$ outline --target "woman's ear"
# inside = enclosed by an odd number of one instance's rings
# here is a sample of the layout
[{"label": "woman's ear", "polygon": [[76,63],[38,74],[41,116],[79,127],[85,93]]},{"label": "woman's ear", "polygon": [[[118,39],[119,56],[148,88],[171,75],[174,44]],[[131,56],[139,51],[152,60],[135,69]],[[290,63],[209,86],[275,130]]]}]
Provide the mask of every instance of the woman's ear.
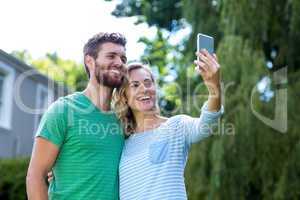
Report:
[{"label": "woman's ear", "polygon": [[126,95],[124,98],[124,101],[127,105],[128,101]]},{"label": "woman's ear", "polygon": [[124,101],[127,105],[128,101],[128,97],[127,90],[129,88],[124,88],[124,92],[123,90],[124,94]]}]

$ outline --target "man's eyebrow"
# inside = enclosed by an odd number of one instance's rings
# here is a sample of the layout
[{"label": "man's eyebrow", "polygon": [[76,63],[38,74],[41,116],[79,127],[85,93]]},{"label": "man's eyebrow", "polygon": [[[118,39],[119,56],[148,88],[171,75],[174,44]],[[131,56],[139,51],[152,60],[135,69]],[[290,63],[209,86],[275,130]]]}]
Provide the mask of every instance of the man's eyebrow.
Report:
[{"label": "man's eyebrow", "polygon": [[108,52],[105,54],[110,55],[120,55],[122,59],[126,59],[124,60],[127,61],[127,59],[126,55],[122,54],[121,55],[119,53],[115,52]]},{"label": "man's eyebrow", "polygon": [[112,51],[110,52],[106,52],[106,54],[121,55],[119,56],[126,57],[124,54]]},{"label": "man's eyebrow", "polygon": [[119,54],[116,52],[106,52],[106,54],[110,54],[117,55]]}]

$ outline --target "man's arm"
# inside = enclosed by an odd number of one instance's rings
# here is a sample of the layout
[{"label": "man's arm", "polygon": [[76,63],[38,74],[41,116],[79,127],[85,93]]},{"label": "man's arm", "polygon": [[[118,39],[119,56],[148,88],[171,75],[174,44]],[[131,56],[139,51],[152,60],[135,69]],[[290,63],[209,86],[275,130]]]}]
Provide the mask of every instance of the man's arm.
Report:
[{"label": "man's arm", "polygon": [[29,200],[48,200],[47,187],[45,180],[46,175],[51,169],[54,163],[59,152],[59,147],[47,140],[40,137],[36,137],[32,153],[31,159],[28,170],[26,179],[26,183],[27,195]]}]

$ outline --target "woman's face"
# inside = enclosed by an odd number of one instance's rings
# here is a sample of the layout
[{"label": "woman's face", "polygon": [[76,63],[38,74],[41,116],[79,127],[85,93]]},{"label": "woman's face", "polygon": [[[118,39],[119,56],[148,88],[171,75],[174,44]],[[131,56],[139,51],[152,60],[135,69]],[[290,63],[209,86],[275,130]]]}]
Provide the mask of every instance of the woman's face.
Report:
[{"label": "woman's face", "polygon": [[129,77],[129,83],[126,88],[125,92],[127,99],[128,105],[134,113],[135,112],[143,112],[152,110],[155,108],[156,98],[156,90],[154,82],[151,77],[150,73],[146,70],[142,68],[138,69],[135,69],[130,72]]}]

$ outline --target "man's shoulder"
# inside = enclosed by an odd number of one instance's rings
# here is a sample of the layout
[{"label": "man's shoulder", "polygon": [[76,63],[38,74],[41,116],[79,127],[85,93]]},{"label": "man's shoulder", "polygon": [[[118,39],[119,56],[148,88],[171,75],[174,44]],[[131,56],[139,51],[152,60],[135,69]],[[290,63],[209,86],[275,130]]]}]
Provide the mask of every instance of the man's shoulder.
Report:
[{"label": "man's shoulder", "polygon": [[67,101],[71,101],[79,99],[81,96],[82,95],[81,92],[74,92],[65,96],[59,97],[58,100]]},{"label": "man's shoulder", "polygon": [[65,96],[62,96],[58,98],[53,102],[51,104],[48,109],[48,111],[55,110],[65,110],[70,104],[72,102],[76,101],[77,98],[78,100],[78,94],[76,93],[71,93],[73,94],[69,94]]},{"label": "man's shoulder", "polygon": [[59,97],[57,100],[52,103],[52,104],[60,106],[65,106],[72,102],[80,100],[80,93],[78,92],[73,92],[75,93],[67,94],[69,95]]}]

